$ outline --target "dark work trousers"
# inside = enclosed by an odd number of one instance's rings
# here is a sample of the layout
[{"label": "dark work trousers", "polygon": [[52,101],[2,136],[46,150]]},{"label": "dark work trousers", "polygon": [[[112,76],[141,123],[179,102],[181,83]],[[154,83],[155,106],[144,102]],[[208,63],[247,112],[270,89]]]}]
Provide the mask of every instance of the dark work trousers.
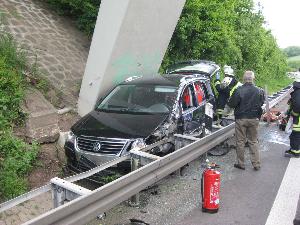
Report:
[{"label": "dark work trousers", "polygon": [[260,167],[260,157],[258,149],[258,140],[257,138],[258,134],[258,130],[259,120],[257,119],[237,119],[236,122],[235,126],[236,146],[237,160],[238,164],[242,166],[243,168],[245,165],[245,155],[245,144],[248,139],[250,157],[251,162],[253,166],[254,167]]},{"label": "dark work trousers", "polygon": [[291,150],[300,150],[300,132],[294,131],[293,130],[289,137],[290,139],[290,144]]},{"label": "dark work trousers", "polygon": [[217,101],[217,119],[219,120],[223,118],[224,114],[224,109],[226,104],[228,100],[227,96],[225,94],[221,93],[220,93],[218,98]]}]

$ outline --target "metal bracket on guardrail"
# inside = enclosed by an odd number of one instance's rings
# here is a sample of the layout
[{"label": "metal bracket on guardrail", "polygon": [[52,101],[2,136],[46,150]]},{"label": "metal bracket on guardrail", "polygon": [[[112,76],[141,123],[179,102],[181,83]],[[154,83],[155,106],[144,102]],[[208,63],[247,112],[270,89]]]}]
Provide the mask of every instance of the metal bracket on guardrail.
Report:
[{"label": "metal bracket on guardrail", "polygon": [[161,157],[145,152],[144,152],[137,150],[132,150],[130,151],[131,157],[132,158],[140,159],[139,160],[139,164],[142,166],[146,165],[156,160],[161,158]]},{"label": "metal bracket on guardrail", "polygon": [[174,134],[175,140],[175,150],[179,149],[183,147],[196,141],[200,140],[200,139],[195,137],[189,136],[178,134]]},{"label": "metal bracket on guardrail", "polygon": [[[138,150],[134,150],[134,149],[130,151],[131,159],[131,171],[133,171],[137,170],[140,166],[144,166],[152,162],[161,158],[161,157],[145,152],[140,151]],[[138,207],[139,205],[139,193],[138,193],[131,197],[131,198],[129,201],[129,205],[133,207]]]},{"label": "metal bracket on guardrail", "polygon": [[91,193],[92,191],[90,190],[77,185],[62,179],[56,177],[52,179],[51,180],[52,192],[52,196],[54,207],[55,208],[56,208],[62,205],[66,202],[72,201],[73,200],[83,195],[85,195]]},{"label": "metal bracket on guardrail", "polygon": [[[175,142],[175,150],[177,150],[183,147],[196,141],[200,140],[200,139],[195,137],[189,136],[178,134],[174,134]],[[183,170],[185,167],[185,166],[180,168],[175,172],[177,176],[182,176],[183,174]]]}]

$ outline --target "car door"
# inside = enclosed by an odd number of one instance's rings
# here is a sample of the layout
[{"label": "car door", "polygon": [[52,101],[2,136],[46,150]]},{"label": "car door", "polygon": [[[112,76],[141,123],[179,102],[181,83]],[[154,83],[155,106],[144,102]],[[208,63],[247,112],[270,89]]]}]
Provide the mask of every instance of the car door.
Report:
[{"label": "car door", "polygon": [[205,126],[206,130],[211,131],[212,131],[212,124],[214,115],[214,111],[215,99],[213,92],[210,85],[210,81],[208,80],[202,82],[202,87],[205,94],[206,103],[205,106]]},{"label": "car door", "polygon": [[196,88],[194,82],[192,82],[185,86],[181,95],[182,118],[183,124],[183,134],[188,135],[196,136],[200,136],[202,132],[202,126],[204,122],[205,124],[205,95],[203,90],[200,86]]},{"label": "car door", "polygon": [[197,120],[198,126],[198,130],[195,130],[194,133],[195,135],[197,132],[202,134],[203,130],[203,128],[207,128],[207,124],[208,126],[210,122],[206,121],[206,113],[208,113],[207,108],[209,105],[212,109],[212,105],[211,104],[207,105],[208,103],[209,98],[208,91],[204,82],[205,81],[194,81],[193,84],[195,92],[196,98],[197,106],[193,113],[193,117],[196,122]]}]

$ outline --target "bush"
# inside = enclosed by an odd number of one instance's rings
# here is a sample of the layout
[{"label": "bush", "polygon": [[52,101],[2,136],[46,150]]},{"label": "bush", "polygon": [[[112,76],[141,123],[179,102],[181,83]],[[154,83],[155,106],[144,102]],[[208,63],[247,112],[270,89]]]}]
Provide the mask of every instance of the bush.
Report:
[{"label": "bush", "polygon": [[37,156],[38,150],[37,145],[29,145],[25,143],[21,140],[13,136],[11,130],[7,130],[1,135],[0,142],[0,156],[1,160],[0,165],[1,170],[0,173],[0,194],[1,198],[11,198],[19,195],[23,193],[27,190],[27,182],[25,177],[32,168],[32,165]]},{"label": "bush", "polygon": [[26,53],[20,48],[17,45],[11,36],[6,33],[1,33],[0,36],[0,199],[5,199],[14,197],[21,194],[27,190],[27,183],[25,177],[31,169],[38,152],[37,144],[29,145],[14,136],[12,132],[12,129],[15,124],[21,124],[24,119],[24,115],[21,110],[20,107],[24,97],[25,81],[22,74],[26,67]]},{"label": "bush", "polygon": [[90,36],[94,33],[93,32],[95,25],[101,0],[47,0],[48,3],[56,10],[61,14],[70,16],[77,20],[76,21],[78,26],[78,27]]},{"label": "bush", "polygon": [[[5,120],[15,122],[23,117],[21,117],[22,113],[20,109],[20,103],[22,102],[24,95],[24,83],[19,73],[12,68],[7,67],[7,62],[5,62],[5,58],[0,58],[0,109],[0,113]],[[0,42],[1,44],[1,39]]]}]

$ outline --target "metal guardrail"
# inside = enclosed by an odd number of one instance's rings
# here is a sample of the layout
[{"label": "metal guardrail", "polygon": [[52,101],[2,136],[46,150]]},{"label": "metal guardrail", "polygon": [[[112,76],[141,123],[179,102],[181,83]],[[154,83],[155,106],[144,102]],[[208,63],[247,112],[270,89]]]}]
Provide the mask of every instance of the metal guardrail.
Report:
[{"label": "metal guardrail", "polygon": [[76,224],[85,224],[98,215],[108,210],[131,197],[133,195],[149,186],[182,167],[230,137],[234,134],[234,123],[217,131],[212,135],[207,136],[170,154],[122,177],[112,182],[97,189],[90,194],[85,195],[78,198],[30,221],[24,224],[38,225],[57,224],[55,225]]},{"label": "metal guardrail", "polygon": [[[26,193],[8,201],[0,204],[0,213],[13,207],[37,196],[52,190],[52,186],[50,182],[49,184],[43,186],[36,189],[30,191]],[[114,160],[108,162],[102,165],[89,170],[85,172],[68,177],[67,177],[63,179],[69,182],[73,182],[81,180],[89,177],[97,173],[115,165],[119,163],[130,159],[131,158],[130,153],[125,155]],[[164,139],[145,147],[146,148],[139,150],[144,152],[164,143],[168,142],[168,139]]]},{"label": "metal guardrail", "polygon": [[[233,123],[199,140],[195,139],[194,142],[164,157],[159,158],[145,166],[126,175],[87,194],[76,199],[66,204],[52,210],[24,224],[40,225],[53,224],[84,224],[90,221],[94,217],[108,210],[149,186],[193,160],[227,139],[234,134],[234,123]],[[4,203],[0,204],[0,212],[10,208],[34,197],[40,194],[51,190],[51,184],[49,184]],[[67,181],[72,182],[83,179],[112,166],[122,161],[129,159],[131,155],[127,155],[107,163],[102,166],[97,167],[91,170],[65,179]],[[288,87],[272,96],[268,97],[270,108],[277,104],[291,92],[292,88]],[[145,149],[140,150],[145,151],[149,148],[167,141],[164,140],[149,146]]]}]

